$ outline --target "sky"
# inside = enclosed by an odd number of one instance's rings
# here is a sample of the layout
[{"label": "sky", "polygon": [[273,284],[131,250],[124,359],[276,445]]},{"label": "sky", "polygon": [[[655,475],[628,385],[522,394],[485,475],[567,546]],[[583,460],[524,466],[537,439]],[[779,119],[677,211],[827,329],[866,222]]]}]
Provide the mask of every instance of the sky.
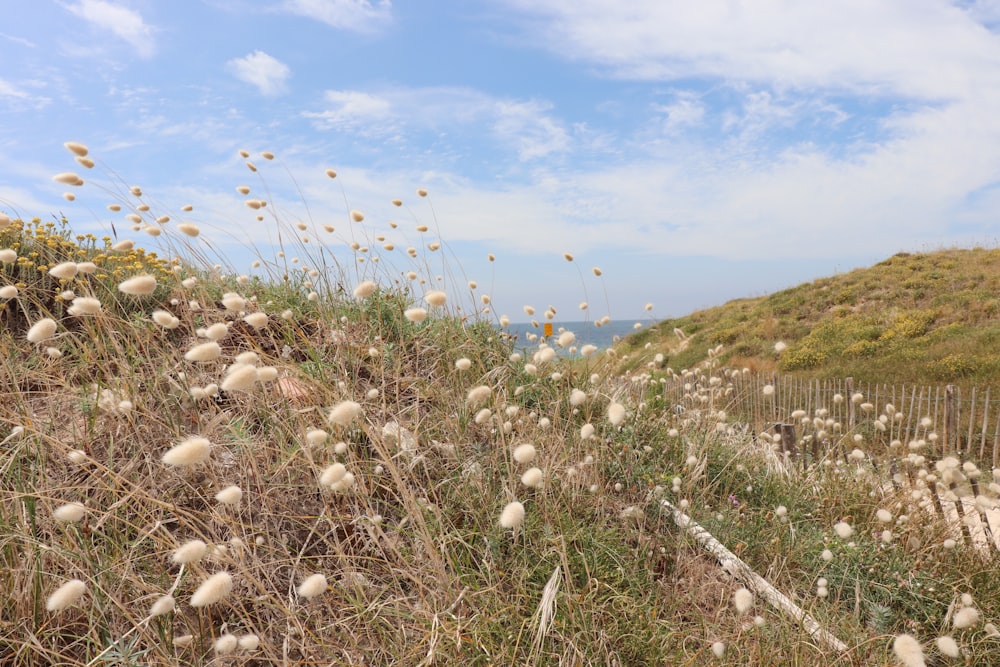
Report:
[{"label": "sky", "polygon": [[[186,220],[203,231],[193,243],[222,256],[233,271],[250,272],[254,256],[273,261],[276,243],[303,221],[311,243],[344,258],[348,279],[375,277],[386,282],[412,268],[406,247],[420,248],[418,263],[431,280],[471,302],[488,293],[494,313],[525,321],[524,305],[556,309],[555,321],[670,318],[742,297],[758,296],[882,260],[897,252],[998,244],[1000,226],[1000,2],[928,0],[753,0],[446,0],[399,2],[364,0],[0,0],[0,210],[22,218],[67,216],[74,231],[117,235],[149,247],[179,236],[169,225]],[[139,184],[150,219],[170,215],[159,240],[134,231],[124,216],[139,202],[126,191]],[[85,170],[62,145],[66,140],[86,143],[97,166]],[[51,179],[65,170],[78,172],[86,184],[75,188]],[[255,197],[270,202],[263,222],[244,202]],[[369,248],[366,264],[355,265],[350,241]],[[363,223],[351,222],[350,210],[363,211]]]}]

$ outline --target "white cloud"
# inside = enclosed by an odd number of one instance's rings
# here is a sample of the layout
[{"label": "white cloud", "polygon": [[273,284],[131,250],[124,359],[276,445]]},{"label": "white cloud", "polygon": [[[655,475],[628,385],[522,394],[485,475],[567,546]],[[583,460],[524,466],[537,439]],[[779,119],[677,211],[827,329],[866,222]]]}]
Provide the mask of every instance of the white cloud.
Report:
[{"label": "white cloud", "polygon": [[257,87],[261,94],[269,96],[283,93],[286,87],[286,82],[291,73],[290,67],[261,50],[257,50],[242,58],[238,58],[228,61],[227,66],[238,79]]},{"label": "white cloud", "polygon": [[370,0],[288,0],[281,6],[285,11],[325,23],[333,28],[361,32],[369,32],[386,23],[391,19],[391,0],[378,0],[374,3]]},{"label": "white cloud", "polygon": [[677,94],[677,99],[670,104],[654,106],[654,110],[664,115],[663,130],[667,133],[673,133],[687,128],[701,125],[705,115],[705,104],[693,93],[686,90]]},{"label": "white cloud", "polygon": [[146,23],[138,12],[104,0],[80,0],[77,4],[65,6],[69,11],[99,28],[109,30],[118,37],[131,45],[137,54],[142,57],[151,57],[155,51],[155,46],[152,28]]},{"label": "white cloud", "polygon": [[494,131],[502,140],[512,142],[517,148],[519,158],[523,161],[531,160],[567,150],[570,144],[570,139],[566,130],[555,120],[547,114],[552,106],[533,101],[527,102],[510,102],[501,100],[492,105],[497,117],[493,127]]},{"label": "white cloud", "polygon": [[868,93],[876,92],[934,99],[963,95],[977,83],[979,71],[997,66],[997,39],[964,11],[943,0],[921,0],[917,6],[910,0],[813,3],[784,0],[769,3],[714,0],[692,3],[685,0],[648,0],[644,2],[610,3],[600,0],[507,0],[527,14],[542,18],[532,23],[537,43],[567,58],[598,64],[619,77],[646,80],[670,80],[699,77],[765,82],[776,87],[810,88],[816,87]]},{"label": "white cloud", "polygon": [[317,128],[325,130],[349,130],[367,136],[401,136],[405,130],[428,131],[449,135],[463,130],[474,132],[477,140],[484,133],[493,137],[504,150],[513,150],[521,161],[531,161],[568,150],[570,143],[570,132],[552,114],[551,104],[539,101],[498,98],[477,90],[453,87],[431,87],[419,88],[393,87],[373,92],[350,90],[329,90],[324,93],[325,110],[303,112],[303,117],[311,119]]},{"label": "white cloud", "polygon": [[0,106],[13,110],[40,109],[50,104],[51,100],[49,97],[39,96],[29,92],[23,88],[3,79],[0,79]]},{"label": "white cloud", "polygon": [[312,119],[318,128],[327,130],[336,128],[365,130],[372,134],[385,134],[391,124],[386,122],[391,120],[395,115],[392,102],[383,96],[360,91],[342,90],[327,90],[324,94],[324,100],[327,108],[320,112],[305,112],[302,116]]}]

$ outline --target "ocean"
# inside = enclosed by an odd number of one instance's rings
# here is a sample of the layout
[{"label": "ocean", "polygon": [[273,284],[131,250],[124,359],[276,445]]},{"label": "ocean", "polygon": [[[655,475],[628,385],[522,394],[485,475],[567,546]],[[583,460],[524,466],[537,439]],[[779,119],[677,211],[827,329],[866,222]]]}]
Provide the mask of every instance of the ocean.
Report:
[{"label": "ocean", "polygon": [[[561,329],[573,332],[576,337],[575,345],[578,349],[586,344],[592,344],[601,350],[608,348],[618,339],[636,331],[634,327],[636,320],[623,320],[611,322],[596,328],[593,321],[571,321],[565,322],[553,321],[553,336],[551,340],[558,336]],[[516,347],[520,349],[537,347],[538,341],[532,342],[528,340],[528,332],[541,335],[543,322],[539,320],[539,328],[534,328],[531,323],[511,323],[505,332],[517,336]],[[652,325],[652,321],[641,322],[643,328]]]}]

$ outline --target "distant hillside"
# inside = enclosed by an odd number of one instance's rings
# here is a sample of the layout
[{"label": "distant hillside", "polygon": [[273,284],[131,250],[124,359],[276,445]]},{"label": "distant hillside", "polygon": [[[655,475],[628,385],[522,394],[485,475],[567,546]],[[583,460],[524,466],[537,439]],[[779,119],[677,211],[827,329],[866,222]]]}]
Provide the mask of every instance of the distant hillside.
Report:
[{"label": "distant hillside", "polygon": [[[849,376],[868,381],[901,382],[955,382],[1000,386],[1000,249],[948,249],[926,254],[899,253],[873,266],[817,280],[759,298],[741,299],[675,319],[667,320],[626,340],[619,351],[627,354],[625,368],[644,368],[658,352],[666,357],[664,364],[676,370],[690,367],[706,358],[709,349],[720,345],[724,365],[824,377]],[[779,340],[788,346],[779,354],[774,349]]]}]

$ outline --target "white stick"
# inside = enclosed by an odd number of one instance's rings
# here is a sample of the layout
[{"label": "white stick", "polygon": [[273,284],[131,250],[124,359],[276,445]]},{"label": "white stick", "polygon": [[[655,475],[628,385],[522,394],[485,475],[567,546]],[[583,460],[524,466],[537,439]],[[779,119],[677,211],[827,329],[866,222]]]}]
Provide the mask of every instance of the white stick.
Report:
[{"label": "white stick", "polygon": [[750,590],[764,599],[770,604],[803,625],[810,635],[830,650],[841,652],[847,651],[847,646],[832,634],[821,627],[819,623],[805,611],[795,604],[716,539],[712,535],[683,512],[665,500],[661,500],[661,505],[673,514],[675,522],[707,550],[714,555],[724,569],[739,580]]}]

